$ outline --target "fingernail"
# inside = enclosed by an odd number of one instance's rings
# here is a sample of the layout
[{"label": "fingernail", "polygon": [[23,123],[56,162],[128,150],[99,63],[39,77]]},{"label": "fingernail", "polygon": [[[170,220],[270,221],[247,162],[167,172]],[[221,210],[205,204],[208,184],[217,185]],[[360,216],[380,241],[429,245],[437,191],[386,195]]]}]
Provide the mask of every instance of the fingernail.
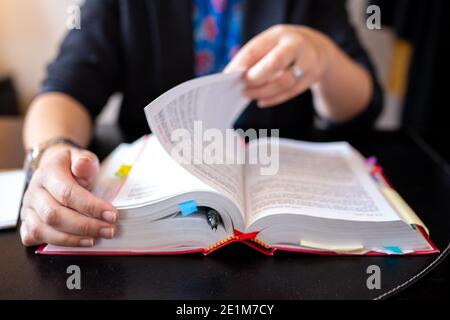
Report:
[{"label": "fingernail", "polygon": [[251,68],[251,69],[247,71],[246,76],[247,80],[253,80],[257,74],[257,72],[253,69],[255,68]]},{"label": "fingernail", "polygon": [[[92,159],[87,157],[83,157],[78,159],[76,164],[77,166],[81,165],[90,165],[94,163],[95,165],[95,161]],[[84,164],[83,163],[84,161]]]},{"label": "fingernail", "polygon": [[107,239],[112,239],[114,235],[114,229],[112,228],[102,228],[99,233],[100,237]]},{"label": "fingernail", "polygon": [[77,160],[80,161],[91,162],[92,160],[91,158],[84,156],[81,157]]},{"label": "fingernail", "polygon": [[104,211],[102,214],[102,219],[106,221],[107,222],[114,223],[116,220],[116,214],[114,212],[108,211]]},{"label": "fingernail", "polygon": [[94,240],[92,239],[84,239],[80,240],[80,246],[85,247],[92,247],[94,244]]}]

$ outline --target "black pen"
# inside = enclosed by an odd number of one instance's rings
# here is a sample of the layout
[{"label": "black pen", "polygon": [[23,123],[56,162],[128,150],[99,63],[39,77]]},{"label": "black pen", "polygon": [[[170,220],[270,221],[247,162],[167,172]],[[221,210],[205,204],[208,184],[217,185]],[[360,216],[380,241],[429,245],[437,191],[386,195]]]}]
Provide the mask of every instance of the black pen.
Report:
[{"label": "black pen", "polygon": [[207,220],[208,223],[213,231],[217,231],[217,227],[220,221],[220,216],[217,211],[213,210],[214,209],[207,208],[206,214]]}]

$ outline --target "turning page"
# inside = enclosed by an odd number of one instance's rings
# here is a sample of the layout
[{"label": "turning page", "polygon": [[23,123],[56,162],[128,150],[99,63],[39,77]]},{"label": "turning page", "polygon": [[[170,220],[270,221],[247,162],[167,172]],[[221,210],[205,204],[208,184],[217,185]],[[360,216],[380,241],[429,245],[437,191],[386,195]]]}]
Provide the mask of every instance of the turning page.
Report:
[{"label": "turning page", "polygon": [[241,73],[234,73],[230,74],[218,74],[196,79],[183,83],[167,92],[148,105],[144,110],[151,130],[155,134],[166,151],[182,166],[195,176],[233,200],[239,207],[242,213],[244,210],[244,180],[243,166],[240,161],[245,154],[245,147],[240,138],[231,128],[237,118],[248,104],[249,100],[242,96],[243,85],[240,80]]}]

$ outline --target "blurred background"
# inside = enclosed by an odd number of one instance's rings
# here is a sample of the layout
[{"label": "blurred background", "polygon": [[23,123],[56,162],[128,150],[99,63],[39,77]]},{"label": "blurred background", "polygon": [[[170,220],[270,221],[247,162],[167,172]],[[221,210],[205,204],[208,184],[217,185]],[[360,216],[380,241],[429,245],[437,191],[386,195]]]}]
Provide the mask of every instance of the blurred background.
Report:
[{"label": "blurred background", "polygon": [[[385,106],[384,111],[377,124],[377,128],[385,130],[394,130],[405,127],[427,131],[431,128],[435,129],[446,130],[449,112],[444,93],[444,64],[448,58],[447,40],[448,24],[447,20],[448,0],[348,0],[348,8],[351,19],[369,53],[375,65],[385,90]],[[57,53],[58,45],[68,30],[66,26],[69,6],[76,4],[81,4],[81,0],[0,0],[0,117],[7,115],[23,116],[30,102],[37,91],[45,73],[45,67]],[[370,4],[377,4],[381,9],[381,17],[383,24],[381,30],[369,30],[366,25],[367,15],[366,10]],[[114,123],[121,95],[115,95],[97,121],[101,123]]]}]

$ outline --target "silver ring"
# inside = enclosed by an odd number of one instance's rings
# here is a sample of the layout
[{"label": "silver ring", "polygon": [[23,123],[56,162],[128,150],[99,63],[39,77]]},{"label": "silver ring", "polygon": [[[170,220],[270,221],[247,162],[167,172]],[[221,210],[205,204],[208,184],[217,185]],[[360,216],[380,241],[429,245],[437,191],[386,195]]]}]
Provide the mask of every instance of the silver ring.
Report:
[{"label": "silver ring", "polygon": [[290,68],[292,75],[297,79],[295,80],[300,80],[302,77],[303,73],[301,69],[298,65],[296,65],[293,63]]}]

